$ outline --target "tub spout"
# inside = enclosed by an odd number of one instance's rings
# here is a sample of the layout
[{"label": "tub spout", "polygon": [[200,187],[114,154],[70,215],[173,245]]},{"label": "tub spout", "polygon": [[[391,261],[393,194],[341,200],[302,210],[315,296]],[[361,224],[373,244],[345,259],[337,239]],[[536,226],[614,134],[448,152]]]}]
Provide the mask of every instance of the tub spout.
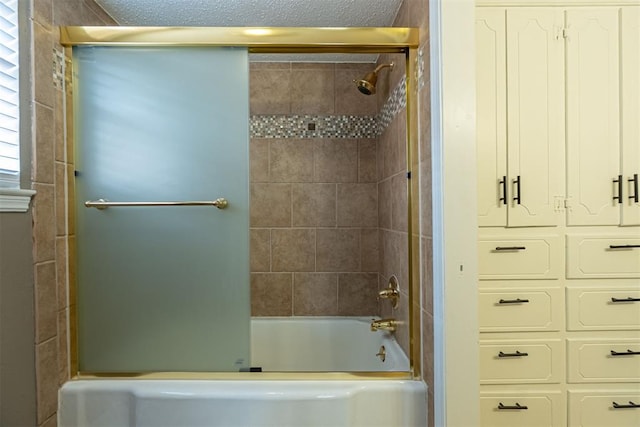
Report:
[{"label": "tub spout", "polygon": [[377,320],[373,319],[371,325],[371,331],[384,330],[391,332],[393,332],[396,330],[398,322],[394,319],[383,319]]}]

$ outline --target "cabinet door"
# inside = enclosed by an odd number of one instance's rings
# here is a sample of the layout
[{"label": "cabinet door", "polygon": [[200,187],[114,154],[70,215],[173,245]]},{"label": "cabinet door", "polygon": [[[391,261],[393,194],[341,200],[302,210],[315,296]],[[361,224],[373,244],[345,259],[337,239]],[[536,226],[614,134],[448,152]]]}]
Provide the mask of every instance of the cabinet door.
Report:
[{"label": "cabinet door", "polygon": [[617,8],[575,8],[566,11],[567,121],[567,196],[570,200],[567,221],[568,225],[618,225],[620,218],[620,207],[613,197],[619,195],[618,184],[613,182],[620,175],[619,98],[619,29]]},{"label": "cabinet door", "polygon": [[479,226],[505,226],[507,215],[506,184],[501,184],[501,179],[506,183],[506,64],[505,43],[505,8],[481,8],[476,11],[476,38],[477,48],[476,65],[477,87],[477,123],[478,213]]},{"label": "cabinet door", "polygon": [[507,120],[509,199],[508,226],[550,226],[559,224],[559,215],[555,208],[555,198],[563,195],[564,133],[563,43],[559,38],[562,22],[562,11],[552,8],[520,8],[507,11]]},{"label": "cabinet door", "polygon": [[640,183],[640,66],[640,7],[627,7],[622,9],[621,22],[621,73],[622,139],[622,173],[625,192],[622,205],[622,225],[640,225],[640,194],[638,194]]}]

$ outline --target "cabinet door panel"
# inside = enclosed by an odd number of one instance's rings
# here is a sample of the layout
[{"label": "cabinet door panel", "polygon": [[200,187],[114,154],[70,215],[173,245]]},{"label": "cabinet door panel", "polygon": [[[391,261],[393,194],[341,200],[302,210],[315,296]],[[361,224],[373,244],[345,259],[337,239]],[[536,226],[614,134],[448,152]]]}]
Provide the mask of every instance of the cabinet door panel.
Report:
[{"label": "cabinet door panel", "polygon": [[566,41],[567,89],[567,191],[570,204],[567,221],[568,225],[615,225],[619,223],[620,207],[612,198],[618,194],[618,185],[612,182],[620,174],[619,101],[619,37],[618,10],[614,8],[577,8],[566,11],[568,34]]},{"label": "cabinet door panel", "polygon": [[[640,225],[640,195],[637,195],[638,202],[634,201],[640,182],[630,181],[635,174],[640,175],[640,44],[640,7],[628,7],[622,9],[621,22],[621,81],[622,89],[621,93],[622,119],[622,170],[625,192],[623,199],[622,218],[622,225]],[[640,176],[636,179],[640,181]]]},{"label": "cabinet door panel", "polygon": [[631,427],[640,425],[640,409],[632,408],[620,408],[613,405],[628,405],[630,401],[638,403],[640,400],[640,393],[637,389],[633,390],[620,390],[601,388],[595,390],[568,390],[569,406],[569,426],[574,427],[598,427],[602,426]]},{"label": "cabinet door panel", "polygon": [[507,204],[499,199],[504,196],[504,189],[500,182],[506,175],[506,95],[505,10],[501,8],[477,9],[476,20],[476,32],[477,54],[476,66],[477,86],[477,154],[478,176],[478,216],[479,226],[506,226]]},{"label": "cabinet door panel", "polygon": [[563,76],[563,45],[558,36],[562,23],[562,12],[552,8],[544,9],[523,8],[507,11],[507,117],[509,200],[508,226],[534,226],[557,225],[559,219],[555,207],[555,197],[564,195],[563,185],[564,99]]}]

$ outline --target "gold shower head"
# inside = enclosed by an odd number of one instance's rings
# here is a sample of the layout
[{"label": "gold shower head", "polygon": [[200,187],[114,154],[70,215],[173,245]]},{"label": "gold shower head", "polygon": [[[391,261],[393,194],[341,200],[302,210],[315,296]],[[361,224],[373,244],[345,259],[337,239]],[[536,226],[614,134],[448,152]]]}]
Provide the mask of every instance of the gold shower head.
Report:
[{"label": "gold shower head", "polygon": [[358,80],[353,80],[360,92],[366,95],[371,95],[376,93],[376,88],[377,78],[378,72],[384,68],[389,68],[393,71],[394,64],[393,62],[388,64],[382,64],[375,68],[375,70],[371,72],[366,74],[362,79]]}]

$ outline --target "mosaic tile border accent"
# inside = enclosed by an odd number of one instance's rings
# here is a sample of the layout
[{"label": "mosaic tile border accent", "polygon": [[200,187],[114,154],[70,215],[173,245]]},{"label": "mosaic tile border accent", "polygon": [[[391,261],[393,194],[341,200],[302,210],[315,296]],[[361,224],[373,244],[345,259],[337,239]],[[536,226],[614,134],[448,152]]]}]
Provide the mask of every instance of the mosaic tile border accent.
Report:
[{"label": "mosaic tile border accent", "polygon": [[351,138],[376,138],[380,136],[399,112],[406,108],[406,79],[404,76],[385,103],[380,113],[376,116],[338,115],[334,116],[316,115],[250,115],[250,137],[255,138]]},{"label": "mosaic tile border accent", "polygon": [[333,116],[311,115],[251,115],[250,120],[250,136],[256,138],[377,138],[378,128],[376,118],[372,116],[363,116],[345,115]]},{"label": "mosaic tile border accent", "polygon": [[52,64],[53,68],[52,72],[54,87],[60,90],[64,90],[65,63],[64,53],[54,48],[53,53]]}]

